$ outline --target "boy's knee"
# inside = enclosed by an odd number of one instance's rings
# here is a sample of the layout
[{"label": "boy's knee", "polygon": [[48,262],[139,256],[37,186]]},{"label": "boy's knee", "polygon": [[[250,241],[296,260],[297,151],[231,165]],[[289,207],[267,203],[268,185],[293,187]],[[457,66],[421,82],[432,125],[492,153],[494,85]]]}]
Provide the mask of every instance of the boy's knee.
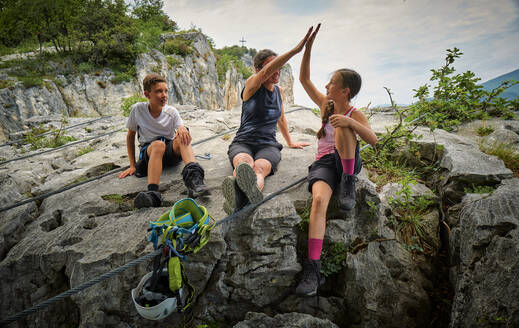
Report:
[{"label": "boy's knee", "polygon": [[159,140],[152,142],[149,147],[150,147],[150,150],[151,154],[160,155],[164,154],[164,153],[166,149],[166,144],[163,142]]}]

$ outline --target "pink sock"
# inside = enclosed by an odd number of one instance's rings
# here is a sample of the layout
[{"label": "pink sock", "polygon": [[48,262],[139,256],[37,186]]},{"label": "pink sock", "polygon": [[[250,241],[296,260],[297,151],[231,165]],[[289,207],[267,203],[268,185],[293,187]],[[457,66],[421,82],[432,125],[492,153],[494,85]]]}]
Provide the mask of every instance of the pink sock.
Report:
[{"label": "pink sock", "polygon": [[352,175],[354,172],[354,165],[355,160],[353,159],[342,159],[341,157],[342,168],[343,166],[343,172],[347,174]]},{"label": "pink sock", "polygon": [[319,260],[321,255],[323,241],[324,240],[320,239],[309,238],[308,241],[308,256],[309,260]]}]

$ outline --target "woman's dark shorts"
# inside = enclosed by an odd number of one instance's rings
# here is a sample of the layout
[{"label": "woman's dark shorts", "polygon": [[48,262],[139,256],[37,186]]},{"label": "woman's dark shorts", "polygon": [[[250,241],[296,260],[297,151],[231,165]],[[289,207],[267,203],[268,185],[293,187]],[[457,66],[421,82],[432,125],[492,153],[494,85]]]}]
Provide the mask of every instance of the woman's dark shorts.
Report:
[{"label": "woman's dark shorts", "polygon": [[255,160],[260,159],[264,159],[270,162],[272,167],[271,171],[269,175],[273,175],[276,171],[279,163],[281,159],[281,149],[284,147],[280,144],[276,145],[256,145],[240,142],[234,142],[229,146],[228,153],[228,157],[234,169],[233,161],[234,157],[240,153],[244,153],[248,154]]},{"label": "woman's dark shorts", "polygon": [[[312,192],[312,187],[315,182],[320,180],[326,182],[334,192],[341,180],[343,170],[340,157],[336,149],[334,153],[323,156],[309,166],[309,172],[307,178],[309,192]],[[362,166],[362,160],[359,153],[359,142],[357,142],[355,157],[354,174],[358,174],[361,170]]]},{"label": "woman's dark shorts", "polygon": [[[173,140],[163,139],[165,140],[159,139],[166,144],[166,148],[162,160],[163,167],[172,166],[179,164],[182,160],[181,156],[174,153],[172,145]],[[141,147],[139,155],[139,159],[136,164],[136,177],[142,177],[147,176],[147,170],[149,159],[147,152],[147,147],[152,143],[146,143]]]}]

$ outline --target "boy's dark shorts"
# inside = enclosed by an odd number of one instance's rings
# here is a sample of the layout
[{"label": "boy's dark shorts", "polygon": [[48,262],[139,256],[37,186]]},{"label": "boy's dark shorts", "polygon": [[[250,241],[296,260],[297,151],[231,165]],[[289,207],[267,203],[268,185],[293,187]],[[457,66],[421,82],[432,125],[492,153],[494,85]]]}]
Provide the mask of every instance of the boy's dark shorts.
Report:
[{"label": "boy's dark shorts", "polygon": [[[163,167],[172,166],[179,164],[182,160],[181,156],[174,153],[172,145],[173,140],[169,140],[165,139],[166,140],[162,140],[166,145],[165,153],[164,154],[162,160]],[[152,143],[146,143],[141,147],[139,155],[139,159],[136,164],[136,171],[135,175],[138,177],[142,177],[147,176],[147,169],[148,165],[149,157],[147,153],[147,147]]]},{"label": "boy's dark shorts", "polygon": [[[307,178],[309,191],[311,194],[313,184],[317,181],[325,181],[331,188],[334,192],[341,180],[343,170],[340,157],[336,148],[334,153],[326,155],[311,164],[308,169],[309,171]],[[359,143],[357,142],[355,155],[354,174],[358,174],[362,168],[362,160],[359,153]]]},{"label": "boy's dark shorts", "polygon": [[271,171],[269,175],[273,175],[276,171],[279,163],[281,159],[281,151],[283,147],[281,144],[273,145],[255,145],[246,143],[238,142],[234,142],[229,146],[228,153],[228,157],[234,169],[233,161],[234,157],[240,153],[244,153],[248,154],[255,160],[260,159],[264,159],[270,162],[272,167]]}]

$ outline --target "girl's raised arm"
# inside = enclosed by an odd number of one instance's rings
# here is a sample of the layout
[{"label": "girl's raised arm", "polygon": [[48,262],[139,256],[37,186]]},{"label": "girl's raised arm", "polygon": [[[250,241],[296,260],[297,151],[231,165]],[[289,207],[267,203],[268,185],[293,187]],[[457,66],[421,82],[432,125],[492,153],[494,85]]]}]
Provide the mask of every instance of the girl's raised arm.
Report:
[{"label": "girl's raised arm", "polygon": [[322,112],[327,103],[327,97],[319,91],[314,85],[310,79],[310,65],[311,49],[317,33],[319,31],[321,23],[320,25],[319,23],[316,29],[312,34],[306,43],[305,50],[301,63],[300,71],[300,75],[299,79],[303,87],[309,96],[316,105],[318,105]]}]

